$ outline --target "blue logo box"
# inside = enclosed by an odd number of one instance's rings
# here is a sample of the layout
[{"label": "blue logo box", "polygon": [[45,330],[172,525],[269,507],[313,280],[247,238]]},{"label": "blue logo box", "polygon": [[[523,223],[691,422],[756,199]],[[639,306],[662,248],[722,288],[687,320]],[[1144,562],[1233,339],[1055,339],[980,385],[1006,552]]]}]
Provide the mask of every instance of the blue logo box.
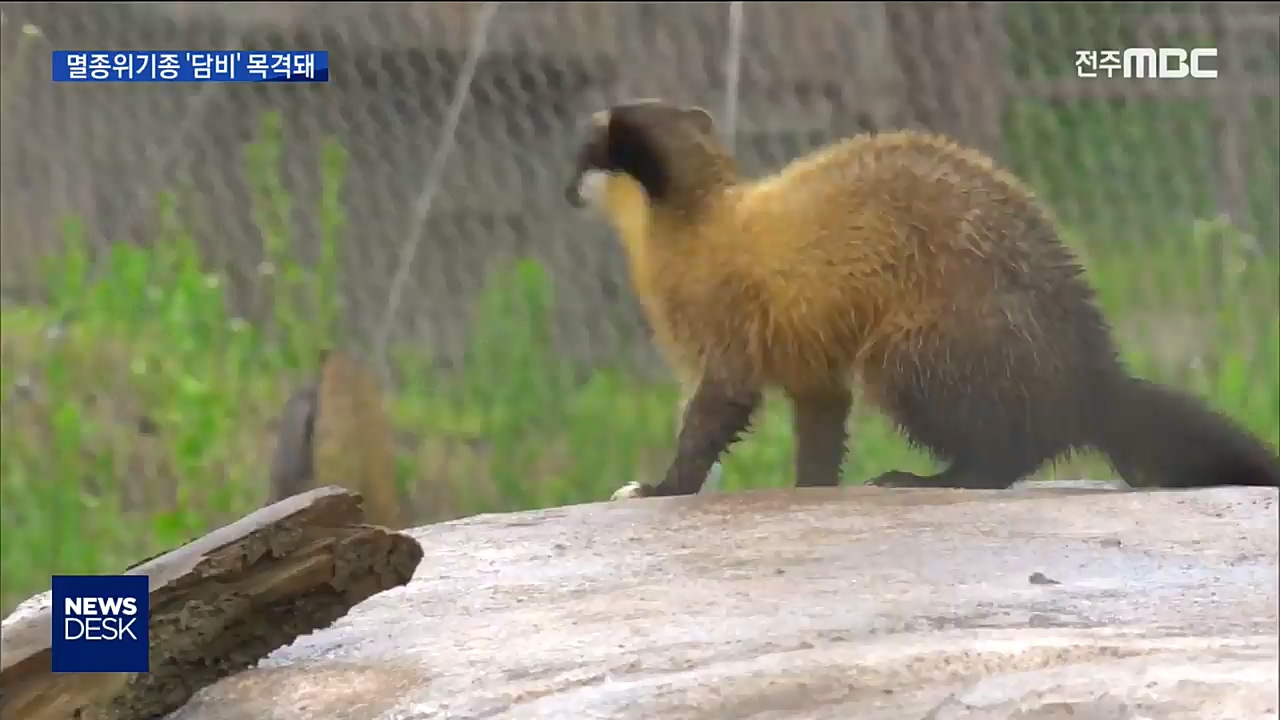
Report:
[{"label": "blue logo box", "polygon": [[301,83],[324,83],[329,81],[329,51],[159,51],[53,50],[51,54],[52,82],[169,83]]},{"label": "blue logo box", "polygon": [[51,654],[51,668],[54,673],[76,672],[81,673],[119,672],[144,673],[149,671],[149,579],[143,575],[86,576],[59,575],[52,577],[53,620]]}]

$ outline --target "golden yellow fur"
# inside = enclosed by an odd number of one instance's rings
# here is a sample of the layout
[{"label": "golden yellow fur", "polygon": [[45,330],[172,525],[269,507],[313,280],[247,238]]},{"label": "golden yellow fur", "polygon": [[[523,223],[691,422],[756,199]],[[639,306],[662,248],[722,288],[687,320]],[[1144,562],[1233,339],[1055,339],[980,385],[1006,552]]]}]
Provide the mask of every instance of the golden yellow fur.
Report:
[{"label": "golden yellow fur", "polygon": [[[712,197],[696,223],[651,204],[641,184],[626,174],[609,174],[603,208],[627,252],[633,283],[665,354],[683,377],[697,377],[719,348],[746,347],[750,367],[740,367],[760,383],[798,392],[845,382],[849,371],[875,371],[889,361],[885,350],[909,342],[913,332],[959,312],[955,295],[938,284],[960,284],[967,273],[964,254],[980,260],[988,251],[969,227],[985,221],[978,210],[957,208],[945,199],[960,185],[1005,203],[1030,203],[1031,194],[982,155],[937,136],[905,131],[886,135],[854,137],[797,160],[776,173],[756,180],[731,184]],[[959,258],[931,253],[928,241],[961,242]],[[925,167],[932,182],[921,182],[915,172]]]}]

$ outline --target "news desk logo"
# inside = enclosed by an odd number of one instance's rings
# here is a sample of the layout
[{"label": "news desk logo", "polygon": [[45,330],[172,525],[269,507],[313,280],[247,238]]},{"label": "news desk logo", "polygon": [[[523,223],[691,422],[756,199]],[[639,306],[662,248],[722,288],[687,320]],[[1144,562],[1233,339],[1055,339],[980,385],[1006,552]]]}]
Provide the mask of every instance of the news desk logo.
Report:
[{"label": "news desk logo", "polygon": [[90,83],[321,83],[329,81],[329,58],[326,51],[70,51],[54,50],[50,59],[53,82]]},{"label": "news desk logo", "polygon": [[52,576],[53,625],[51,668],[53,672],[149,672],[149,582],[147,576]]},{"label": "news desk logo", "polygon": [[1210,79],[1218,77],[1217,68],[1211,67],[1217,60],[1217,48],[1128,48],[1123,50],[1077,50],[1075,63],[1078,78],[1095,78],[1099,77],[1133,79],[1178,79],[1183,78]]}]

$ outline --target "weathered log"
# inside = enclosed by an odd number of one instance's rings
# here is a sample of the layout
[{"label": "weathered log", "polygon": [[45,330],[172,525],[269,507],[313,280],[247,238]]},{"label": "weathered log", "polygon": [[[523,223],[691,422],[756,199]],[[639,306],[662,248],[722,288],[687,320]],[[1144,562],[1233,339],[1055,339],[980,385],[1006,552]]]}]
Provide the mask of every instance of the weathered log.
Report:
[{"label": "weathered log", "polygon": [[1277,491],[1273,488],[1114,492],[893,490],[844,488],[745,492],[605,503],[472,518],[411,530],[431,558],[431,568],[402,588],[372,598],[335,625],[275,652],[252,669],[230,676],[198,693],[169,720],[541,720],[782,720],[903,720],[1011,720],[1015,718],[1275,718],[1277,690]]},{"label": "weathered log", "polygon": [[0,625],[0,720],[133,720],[159,717],[183,705],[193,693],[221,678],[253,665],[272,651],[337,620],[358,603],[375,594],[406,583],[422,558],[422,547],[411,538],[377,526],[364,525],[359,495],[337,487],[324,487],[280,501],[176,549],[135,565],[125,573],[150,577],[150,674],[51,674],[52,611],[49,593],[30,599]]}]

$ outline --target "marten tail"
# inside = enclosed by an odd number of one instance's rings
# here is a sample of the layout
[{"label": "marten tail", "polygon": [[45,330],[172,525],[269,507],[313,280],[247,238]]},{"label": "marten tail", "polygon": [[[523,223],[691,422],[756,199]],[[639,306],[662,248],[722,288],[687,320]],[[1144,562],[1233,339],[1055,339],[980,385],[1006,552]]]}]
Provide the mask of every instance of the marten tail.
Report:
[{"label": "marten tail", "polygon": [[1219,486],[1280,486],[1280,459],[1272,449],[1235,422],[1190,395],[1141,379],[1125,377],[1114,383],[1107,383],[1104,401],[1097,404],[1100,437],[1096,444],[1131,487],[1189,488]]}]

